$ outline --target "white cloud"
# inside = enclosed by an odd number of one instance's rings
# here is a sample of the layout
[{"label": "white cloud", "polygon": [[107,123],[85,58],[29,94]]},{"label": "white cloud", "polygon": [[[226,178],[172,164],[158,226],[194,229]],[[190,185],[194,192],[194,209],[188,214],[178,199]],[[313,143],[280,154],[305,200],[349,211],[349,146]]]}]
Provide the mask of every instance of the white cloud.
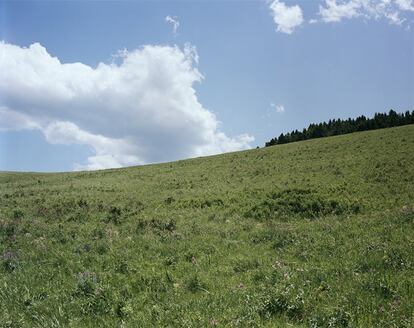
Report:
[{"label": "white cloud", "polygon": [[279,113],[284,113],[285,111],[285,109],[283,105],[279,104],[275,105],[277,104],[271,103],[270,106],[275,109],[276,112]]},{"label": "white cloud", "polygon": [[173,34],[176,35],[179,27],[180,26],[180,22],[178,21],[178,17],[174,16],[171,16],[169,15],[165,17],[165,21],[170,24],[172,24],[173,28]]},{"label": "white cloud", "polygon": [[94,153],[85,164],[77,164],[76,169],[95,169],[174,160],[182,158],[213,154],[250,148],[253,137],[246,135],[231,138],[219,130],[219,122],[213,113],[203,107],[197,98],[194,83],[201,82],[203,77],[196,68],[197,54],[195,48],[188,45],[181,49],[177,47],[148,45],[133,51],[123,51],[119,63],[101,63],[95,68],[79,63],[66,64],[51,56],[44,47],[36,43],[27,48],[0,42],[0,129],[37,129],[43,132],[47,141],[51,143],[81,144],[90,146]]},{"label": "white cloud", "polygon": [[33,130],[40,129],[40,125],[34,121],[28,116],[21,113],[12,111],[5,107],[0,107],[0,131],[6,131]]},{"label": "white cloud", "polygon": [[345,19],[360,18],[368,20],[372,19],[376,20],[385,19],[388,23],[396,25],[402,25],[406,19],[400,16],[409,11],[414,11],[413,0],[325,0],[324,6],[319,5],[319,11],[320,21],[325,22],[339,22]]},{"label": "white cloud", "polygon": [[414,11],[414,1],[412,0],[395,0],[395,1],[397,5],[401,10]]},{"label": "white cloud", "polygon": [[358,10],[360,7],[359,1],[351,1],[343,3],[337,4],[336,0],[326,0],[326,7],[319,6],[319,13],[323,22],[338,22],[345,18],[351,18],[359,16]]},{"label": "white cloud", "polygon": [[75,169],[79,170],[84,169],[100,169],[110,167],[112,168],[119,167],[126,165],[143,164],[139,157],[135,155],[137,152],[137,146],[127,140],[110,138],[100,135],[94,134],[81,130],[76,124],[69,122],[58,121],[47,124],[43,130],[43,132],[47,141],[52,144],[64,144],[68,145],[72,144],[89,145],[95,153],[95,155],[88,158],[88,164],[86,165],[75,164]]},{"label": "white cloud", "polygon": [[276,107],[276,111],[277,113],[281,113],[285,112],[285,109],[283,105],[277,105]]},{"label": "white cloud", "polygon": [[301,8],[297,5],[291,6],[287,6],[285,3],[278,0],[274,0],[269,6],[271,10],[274,22],[277,26],[277,31],[289,34],[293,32],[296,27],[300,26],[304,22]]}]

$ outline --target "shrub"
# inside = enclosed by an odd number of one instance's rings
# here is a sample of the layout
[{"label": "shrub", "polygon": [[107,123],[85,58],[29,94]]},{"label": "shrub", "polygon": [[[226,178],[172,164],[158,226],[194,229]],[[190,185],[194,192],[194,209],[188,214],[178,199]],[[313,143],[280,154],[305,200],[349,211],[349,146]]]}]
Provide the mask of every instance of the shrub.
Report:
[{"label": "shrub", "polygon": [[115,266],[115,271],[119,273],[126,274],[129,272],[129,267],[128,262],[125,261],[125,260],[121,260],[117,262]]},{"label": "shrub", "polygon": [[260,316],[265,319],[275,316],[286,315],[290,319],[294,319],[298,320],[302,318],[304,309],[302,299],[299,297],[291,301],[287,296],[280,293],[277,293],[266,298],[258,310]]},{"label": "shrub", "polygon": [[13,219],[20,219],[24,217],[24,212],[20,209],[15,209],[13,212]]},{"label": "shrub", "polygon": [[76,295],[89,296],[94,294],[96,290],[97,286],[97,277],[95,273],[87,271],[83,272],[78,275],[78,279],[76,291],[75,290]]},{"label": "shrub", "polygon": [[151,229],[160,231],[164,231],[173,232],[175,229],[176,231],[176,223],[175,219],[170,219],[167,221],[162,221],[158,219],[153,219],[149,221],[148,225]]},{"label": "shrub", "polygon": [[201,291],[206,291],[206,284],[200,279],[198,275],[194,275],[186,281],[186,287],[190,292],[195,293]]},{"label": "shrub", "polygon": [[329,328],[334,327],[341,328],[345,328],[349,327],[351,322],[351,318],[350,314],[343,309],[339,308],[328,314],[324,313],[317,313],[312,316],[309,320],[309,326],[312,328]]},{"label": "shrub", "polygon": [[78,207],[83,208],[87,208],[88,206],[88,202],[86,200],[82,199],[79,199],[77,203]]},{"label": "shrub", "polygon": [[203,209],[213,207],[220,207],[224,205],[224,203],[222,199],[217,198],[215,199],[199,199],[183,200],[179,202],[180,206],[184,208],[198,208]]},{"label": "shrub", "polygon": [[123,318],[125,318],[133,314],[133,308],[131,304],[130,303],[123,300],[122,300],[120,301],[119,301],[116,307],[116,311],[115,311],[118,317]]},{"label": "shrub", "polygon": [[176,200],[172,197],[169,197],[165,199],[165,204],[169,205],[170,204],[171,204]]},{"label": "shrub", "polygon": [[331,214],[336,215],[340,215],[348,213],[360,213],[360,208],[359,204],[350,203],[342,200],[328,198],[327,196],[322,196],[315,192],[309,189],[288,189],[283,191],[270,193],[266,199],[253,207],[245,213],[245,217],[257,219],[261,220],[266,219],[282,218],[287,217],[315,218]]},{"label": "shrub", "polygon": [[109,246],[107,242],[105,241],[101,241],[96,244],[96,251],[99,255],[103,255],[107,253],[109,249]]},{"label": "shrub", "polygon": [[19,262],[18,264],[17,254],[11,251],[5,251],[2,256],[3,262],[3,266],[4,270],[8,272],[12,272],[16,270],[18,267]]},{"label": "shrub", "polygon": [[5,221],[5,222],[0,223],[0,234],[4,235],[6,238],[11,239],[12,239],[15,234],[17,233],[18,227],[18,223],[16,222]]},{"label": "shrub", "polygon": [[108,212],[107,219],[107,223],[111,222],[117,225],[121,223],[121,219],[122,209],[116,206],[111,206]]},{"label": "shrub", "polygon": [[239,273],[248,271],[254,269],[258,268],[260,265],[257,259],[245,259],[237,261],[233,268],[234,272]]},{"label": "shrub", "polygon": [[397,249],[392,248],[388,250],[388,251],[383,257],[383,263],[386,268],[389,269],[398,271],[410,266],[410,264],[402,252]]}]

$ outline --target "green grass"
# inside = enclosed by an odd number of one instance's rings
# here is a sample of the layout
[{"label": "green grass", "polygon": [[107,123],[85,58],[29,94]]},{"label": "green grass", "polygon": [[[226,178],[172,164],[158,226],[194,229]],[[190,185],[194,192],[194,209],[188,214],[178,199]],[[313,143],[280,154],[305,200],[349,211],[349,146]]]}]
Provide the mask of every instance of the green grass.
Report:
[{"label": "green grass", "polygon": [[403,127],[371,131],[171,163],[105,171],[51,174],[23,173],[0,173],[0,327],[206,327],[210,326],[273,327],[414,327],[414,125]]}]

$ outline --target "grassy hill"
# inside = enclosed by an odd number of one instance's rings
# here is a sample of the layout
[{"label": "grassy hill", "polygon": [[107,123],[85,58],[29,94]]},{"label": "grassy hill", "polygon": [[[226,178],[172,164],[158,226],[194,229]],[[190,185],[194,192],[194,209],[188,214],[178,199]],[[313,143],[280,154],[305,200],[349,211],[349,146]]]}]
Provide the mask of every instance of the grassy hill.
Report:
[{"label": "grassy hill", "polygon": [[0,327],[151,327],[156,326],[199,327],[217,326],[312,327],[414,327],[414,125],[402,127],[364,132],[178,162],[105,171],[51,174],[23,173],[0,173]]}]

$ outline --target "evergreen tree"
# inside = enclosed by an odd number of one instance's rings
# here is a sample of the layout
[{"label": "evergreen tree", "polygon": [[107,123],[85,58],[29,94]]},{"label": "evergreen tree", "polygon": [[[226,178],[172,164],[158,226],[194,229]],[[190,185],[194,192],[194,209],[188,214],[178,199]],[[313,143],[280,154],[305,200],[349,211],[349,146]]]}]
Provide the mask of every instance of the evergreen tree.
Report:
[{"label": "evergreen tree", "polygon": [[332,119],[327,122],[324,122],[317,124],[312,123],[301,131],[295,130],[286,134],[281,133],[278,138],[273,138],[268,142],[264,143],[266,147],[275,145],[304,140],[344,134],[350,133],[358,131],[363,131],[398,126],[410,124],[414,124],[414,109],[412,112],[408,111],[399,114],[392,109],[387,113],[375,113],[374,117],[370,119],[363,115],[359,116],[355,119],[349,118],[346,120],[336,119]]}]

